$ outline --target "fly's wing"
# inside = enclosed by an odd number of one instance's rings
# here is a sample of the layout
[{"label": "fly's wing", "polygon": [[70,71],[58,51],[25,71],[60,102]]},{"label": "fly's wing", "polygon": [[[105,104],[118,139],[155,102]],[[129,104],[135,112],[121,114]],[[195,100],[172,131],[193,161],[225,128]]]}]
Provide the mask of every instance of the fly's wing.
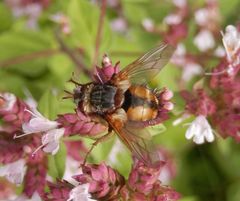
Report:
[{"label": "fly's wing", "polygon": [[119,72],[117,76],[124,79],[128,79],[134,84],[139,84],[146,83],[149,81],[159,73],[161,69],[165,66],[171,57],[174,51],[174,47],[168,44],[164,43],[161,44],[161,45],[151,50],[145,54],[129,65],[121,71]]},{"label": "fly's wing", "polygon": [[146,129],[139,129],[135,127],[134,127],[129,123],[127,122],[124,124],[121,118],[117,119],[112,117],[111,115],[107,115],[107,120],[110,125],[114,130],[120,139],[127,147],[132,153],[138,159],[148,166],[151,166],[156,162],[160,160],[157,152],[154,148],[154,146],[152,142],[151,141],[151,136]]}]

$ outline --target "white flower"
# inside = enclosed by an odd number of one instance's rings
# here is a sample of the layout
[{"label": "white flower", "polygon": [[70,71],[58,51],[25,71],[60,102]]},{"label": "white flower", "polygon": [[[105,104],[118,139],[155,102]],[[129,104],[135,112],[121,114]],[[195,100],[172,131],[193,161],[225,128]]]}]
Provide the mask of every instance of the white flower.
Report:
[{"label": "white flower", "polygon": [[16,161],[5,165],[1,167],[0,168],[0,176],[5,176],[7,180],[8,180],[13,183],[18,185],[22,183],[26,170],[25,161],[24,159],[20,159]]},{"label": "white flower", "polygon": [[19,138],[30,134],[39,133],[43,133],[42,140],[42,145],[37,148],[32,154],[34,155],[37,151],[43,148],[43,151],[48,152],[46,153],[56,154],[59,149],[60,138],[64,135],[65,128],[57,128],[59,124],[55,121],[52,121],[42,116],[36,109],[31,109],[34,111],[25,110],[32,114],[32,117],[29,122],[23,124],[22,127],[24,134],[16,136],[15,134],[14,138]]},{"label": "white flower", "polygon": [[240,47],[240,34],[235,26],[231,25],[228,25],[226,28],[225,35],[222,31],[222,38],[223,44],[225,48],[227,55],[228,61],[234,63],[234,64],[238,64],[240,63],[239,58],[240,57],[236,57],[236,53],[237,53]]},{"label": "white flower", "polygon": [[207,24],[209,19],[209,10],[205,8],[204,8],[197,10],[195,13],[195,20],[197,24],[203,26]]},{"label": "white flower", "polygon": [[48,153],[52,153],[53,155],[56,154],[59,149],[59,143],[60,139],[64,134],[64,130],[66,129],[62,128],[58,128],[60,129],[54,129],[47,132],[42,138],[42,143],[44,146],[43,151],[47,152]]},{"label": "white flower", "polygon": [[183,18],[179,15],[175,14],[171,14],[169,15],[164,18],[164,22],[167,24],[171,25],[175,25],[181,23],[182,19]]},{"label": "white flower", "polygon": [[187,130],[185,135],[187,139],[189,139],[193,138],[193,141],[197,144],[202,144],[206,141],[205,140],[208,142],[213,142],[215,137],[214,136],[211,127],[208,122],[205,116],[201,115],[199,116],[196,117],[196,118],[191,124]]},{"label": "white flower", "polygon": [[74,185],[75,186],[79,185],[78,184],[78,182],[74,179],[71,177],[74,175],[82,174],[82,169],[79,167],[80,165],[79,161],[77,161],[71,157],[69,156],[67,156],[65,166],[65,170],[63,178],[63,180],[65,180]]},{"label": "white flower", "polygon": [[69,195],[69,199],[66,201],[94,201],[96,200],[89,198],[92,196],[88,193],[89,185],[90,184],[81,184],[83,185],[79,185],[72,189]]},{"label": "white flower", "polygon": [[203,73],[203,69],[202,69],[201,65],[200,65],[196,63],[190,62],[191,63],[187,63],[184,68],[182,74],[182,79],[187,82],[188,81],[190,81],[194,76],[199,75]]},{"label": "white flower", "polygon": [[36,109],[31,109],[34,111],[25,110],[32,114],[32,117],[29,122],[23,124],[22,127],[23,131],[26,135],[28,134],[35,133],[44,132],[57,128],[58,124],[56,121],[52,121],[42,116]]},{"label": "white flower", "polygon": [[108,160],[112,165],[116,165],[119,161],[118,160],[118,155],[122,153],[123,153],[124,147],[122,143],[121,143],[119,139],[116,139],[116,140],[109,154],[108,155]]},{"label": "white flower", "polygon": [[60,139],[64,134],[64,128],[60,128],[58,129],[53,129],[45,133],[42,138],[42,145],[37,148],[32,154],[34,155],[36,152],[42,148],[43,148],[43,151],[47,153],[52,153],[50,154],[54,155],[58,152],[59,148]]},{"label": "white flower", "polygon": [[41,201],[41,199],[38,193],[36,192],[35,191],[31,198],[29,198],[25,195],[22,195],[12,201]]},{"label": "white flower", "polygon": [[145,29],[150,32],[154,29],[154,24],[153,20],[149,18],[145,18],[144,20],[143,18],[142,24]]},{"label": "white flower", "polygon": [[185,44],[179,43],[177,46],[176,50],[173,55],[171,59],[171,62],[177,65],[181,66],[185,66],[186,62],[187,62],[185,57],[186,55],[186,49],[184,45]]},{"label": "white flower", "polygon": [[26,97],[27,98],[23,101],[31,108],[37,108],[37,102],[36,101],[29,90],[26,88],[23,89],[23,90]]},{"label": "white flower", "polygon": [[113,31],[120,32],[125,32],[127,29],[127,24],[125,19],[121,17],[120,17],[118,18],[117,18],[111,21],[111,27]]},{"label": "white flower", "polygon": [[220,58],[225,56],[226,54],[225,49],[221,46],[219,46],[215,49],[214,54],[215,56],[220,57]]},{"label": "white flower", "polygon": [[185,0],[173,0],[173,2],[175,5],[176,6],[181,8],[186,6],[187,5],[187,1]]},{"label": "white flower", "polygon": [[8,111],[12,109],[16,101],[16,99],[15,95],[14,95],[10,93],[0,93],[0,108],[1,110]]},{"label": "white flower", "polygon": [[200,31],[194,39],[194,43],[198,48],[199,50],[203,52],[208,50],[214,47],[215,45],[214,37],[213,36],[211,32],[207,30],[204,30]]}]

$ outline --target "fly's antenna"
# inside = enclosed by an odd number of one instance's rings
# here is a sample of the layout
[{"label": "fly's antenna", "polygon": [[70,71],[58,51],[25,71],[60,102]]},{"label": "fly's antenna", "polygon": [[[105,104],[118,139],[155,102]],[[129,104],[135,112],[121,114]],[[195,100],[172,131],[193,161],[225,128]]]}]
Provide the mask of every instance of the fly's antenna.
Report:
[{"label": "fly's antenna", "polygon": [[73,71],[72,76],[68,81],[68,82],[72,82],[73,83],[77,86],[82,86],[82,84],[81,84],[74,79],[75,77],[75,75]]},{"label": "fly's antenna", "polygon": [[74,78],[71,78],[67,81],[70,82],[71,82],[78,86],[79,86],[83,85],[81,84],[73,79]]},{"label": "fly's antenna", "polygon": [[61,99],[72,99],[74,95],[73,93],[66,90],[63,91],[68,95],[66,96],[65,96]]}]

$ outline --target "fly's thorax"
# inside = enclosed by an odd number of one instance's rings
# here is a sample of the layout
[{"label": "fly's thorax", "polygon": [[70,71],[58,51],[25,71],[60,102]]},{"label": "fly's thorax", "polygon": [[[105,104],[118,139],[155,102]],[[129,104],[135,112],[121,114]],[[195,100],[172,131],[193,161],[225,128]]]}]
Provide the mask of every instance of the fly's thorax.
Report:
[{"label": "fly's thorax", "polygon": [[90,113],[95,113],[101,115],[105,114],[106,113],[110,113],[114,112],[117,108],[120,108],[124,100],[124,96],[120,89],[119,89],[115,86],[108,84],[97,84],[95,83],[85,92],[85,96],[84,107],[85,112]]},{"label": "fly's thorax", "polygon": [[129,120],[134,121],[146,121],[151,120],[156,118],[158,114],[158,100],[154,93],[149,89],[144,86],[139,86],[135,85],[137,86],[131,86],[127,91],[125,94],[125,100],[123,106],[127,114]]}]

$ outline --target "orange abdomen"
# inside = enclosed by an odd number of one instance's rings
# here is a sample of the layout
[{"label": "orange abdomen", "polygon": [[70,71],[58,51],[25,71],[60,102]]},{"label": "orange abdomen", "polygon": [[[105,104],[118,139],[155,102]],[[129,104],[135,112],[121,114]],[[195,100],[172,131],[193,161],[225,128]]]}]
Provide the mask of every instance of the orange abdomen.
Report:
[{"label": "orange abdomen", "polygon": [[147,121],[153,119],[155,119],[158,113],[158,100],[154,93],[150,90],[143,86],[139,86],[135,85],[137,86],[131,86],[125,94],[125,100],[123,106],[127,114],[128,118],[128,120],[135,121]]}]

